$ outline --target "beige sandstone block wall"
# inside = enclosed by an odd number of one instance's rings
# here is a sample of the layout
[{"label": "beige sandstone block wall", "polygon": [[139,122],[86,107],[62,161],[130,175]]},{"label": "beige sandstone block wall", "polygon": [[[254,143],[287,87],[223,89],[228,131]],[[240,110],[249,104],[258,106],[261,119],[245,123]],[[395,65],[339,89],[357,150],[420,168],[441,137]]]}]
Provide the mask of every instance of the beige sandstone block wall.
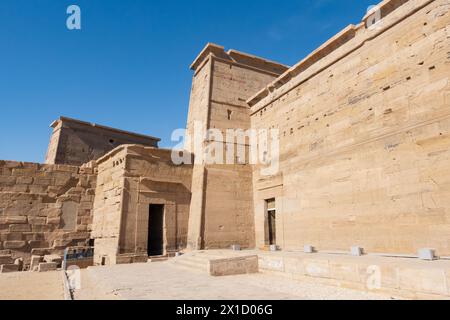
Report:
[{"label": "beige sandstone block wall", "polygon": [[94,261],[95,265],[104,264],[108,265],[116,264],[117,256],[119,252],[119,241],[122,219],[122,214],[123,192],[125,184],[125,160],[126,152],[124,148],[117,148],[97,161],[98,167],[97,186],[95,192],[95,197],[93,207],[94,212],[93,217],[92,236],[95,240]]},{"label": "beige sandstone block wall", "polygon": [[51,164],[57,164],[80,165],[99,158],[121,145],[128,144],[140,144],[152,147],[157,147],[160,139],[100,125],[64,117],[61,117],[51,124],[53,131],[48,148],[46,159],[46,163]]},{"label": "beige sandstone block wall", "polygon": [[[288,67],[279,64],[232,50],[225,52],[223,47],[209,44],[200,54],[191,67],[195,72],[193,80],[187,130],[188,134],[193,138],[194,130],[194,123],[199,122],[207,129],[219,129],[224,137],[214,137],[204,138],[200,145],[207,148],[217,143],[224,151],[225,137],[225,130],[230,129],[239,129],[246,130],[250,128],[250,110],[246,102],[249,97],[284,72]],[[233,244],[239,244],[243,247],[254,247],[253,217],[252,208],[253,204],[252,193],[252,172],[247,159],[243,159],[239,162],[233,159],[236,165],[196,164],[193,170],[193,179],[192,200],[190,214],[188,244],[191,249],[207,249],[226,248]],[[187,144],[186,149],[194,152],[197,158],[201,156],[199,151],[194,149],[193,145]],[[226,147],[236,149],[238,144],[237,140]]]},{"label": "beige sandstone block wall", "polygon": [[64,248],[80,244],[86,245],[89,241],[92,221],[92,207],[96,180],[96,176],[93,167],[77,167],[61,165],[47,165],[8,161],[0,161],[0,250],[6,250],[2,253],[11,253],[14,258],[24,258],[25,263],[29,263],[30,255],[41,255],[53,253],[62,254]]},{"label": "beige sandstone block wall", "polygon": [[186,248],[190,201],[191,200],[192,166],[188,165],[177,166],[172,162],[170,150],[157,149],[138,145],[126,145],[115,150],[98,161],[99,165],[98,187],[95,201],[94,226],[93,235],[96,239],[95,246],[95,263],[102,263],[102,257],[106,257],[104,261],[106,264],[127,263],[144,261],[148,259],[149,216],[151,204],[164,205],[163,248],[164,254],[171,255]]},{"label": "beige sandstone block wall", "polygon": [[149,215],[150,205],[164,205],[163,240],[163,254],[171,255],[186,248],[189,212],[191,197],[192,165],[185,165],[177,166],[172,161],[170,150],[147,148],[140,146],[128,146],[126,173],[126,190],[124,202],[124,213],[126,220],[121,239],[121,249],[123,253],[139,252],[146,256],[149,233]]},{"label": "beige sandstone block wall", "polygon": [[306,244],[314,245],[320,250],[349,250],[350,246],[357,245],[364,247],[367,252],[406,254],[416,254],[419,248],[428,247],[437,249],[437,255],[450,255],[450,82],[450,4],[448,0],[412,1],[386,1],[381,29],[370,30],[363,24],[349,27],[280,78],[290,79],[285,85],[275,82],[271,90],[265,89],[248,101],[252,106],[252,126],[256,128],[276,128],[280,129],[281,161],[279,174],[273,177],[261,177],[258,168],[254,167],[256,246],[265,245],[264,200],[275,197],[277,205],[277,243],[285,249],[301,249]]}]

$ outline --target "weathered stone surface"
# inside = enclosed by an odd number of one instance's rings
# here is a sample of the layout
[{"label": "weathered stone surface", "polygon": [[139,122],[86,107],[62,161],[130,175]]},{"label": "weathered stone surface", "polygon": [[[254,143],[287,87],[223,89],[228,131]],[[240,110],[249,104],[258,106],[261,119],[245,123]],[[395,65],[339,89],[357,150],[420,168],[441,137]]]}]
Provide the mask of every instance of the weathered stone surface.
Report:
[{"label": "weathered stone surface", "polygon": [[51,262],[53,263],[44,263],[40,262],[38,268],[38,272],[42,272],[55,271],[57,270],[57,263]]},{"label": "weathered stone surface", "polygon": [[12,232],[27,232],[31,231],[31,226],[26,224],[16,224],[18,225],[11,224],[13,225],[9,225],[9,231]]},{"label": "weathered stone surface", "polygon": [[0,266],[0,273],[5,273],[18,272],[19,270],[19,265],[13,264],[5,264]]},{"label": "weathered stone surface", "polygon": [[26,224],[27,222],[27,216],[0,216],[0,224]]},{"label": "weathered stone surface", "polygon": [[[419,248],[435,248],[437,256],[450,256],[448,236],[450,229],[450,121],[448,108],[450,100],[449,30],[450,4],[444,0],[422,0],[382,2],[383,23],[378,31],[370,30],[365,17],[362,24],[349,26],[292,68],[250,55],[208,44],[191,66],[194,72],[187,128],[192,137],[196,121],[223,132],[229,129],[278,130],[279,155],[275,170],[267,175],[262,164],[250,165],[248,159],[237,159],[231,164],[174,165],[171,150],[163,150],[143,145],[157,145],[155,139],[65,118],[56,121],[47,156],[47,165],[7,161],[0,161],[0,248],[12,249],[14,255],[45,254],[56,253],[71,245],[86,243],[95,238],[95,264],[109,264],[142,261],[155,252],[148,245],[153,205],[164,206],[160,229],[165,230],[157,246],[158,255],[170,255],[187,248],[196,249],[227,248],[236,244],[244,248],[272,246],[284,250],[302,250],[307,244],[321,251],[348,251],[351,246],[362,246],[367,253],[416,254]],[[362,276],[359,264],[316,259],[311,255],[295,267],[296,259],[260,259],[260,265],[281,272],[290,272],[323,279],[337,278],[343,281],[355,282]],[[440,295],[447,289],[442,285],[448,275],[431,271],[406,270],[402,278],[387,266],[386,285]],[[198,142],[205,146],[224,145],[223,139],[209,135],[205,141]],[[247,143],[227,141],[227,148],[244,148],[249,155]],[[186,145],[190,158],[202,159],[192,145]],[[269,212],[274,210],[276,221],[269,227]],[[428,280],[418,283],[413,278],[422,275]],[[270,229],[276,230],[276,237],[268,235]]]},{"label": "weathered stone surface", "polygon": [[257,273],[259,272],[258,261],[258,256],[257,255],[253,256],[222,259],[212,260],[209,263],[209,271],[210,275],[215,276],[224,276],[246,274]]},{"label": "weathered stone surface", "polygon": [[11,255],[10,254],[8,255],[0,255],[0,265],[5,264],[13,264],[13,260]]},{"label": "weathered stone surface", "polygon": [[50,248],[35,248],[31,250],[31,255],[34,256],[43,256],[49,254],[52,249]]},{"label": "weathered stone surface", "polygon": [[37,271],[37,269],[39,265],[43,260],[43,256],[39,255],[33,255],[31,256],[30,265],[30,271]]},{"label": "weathered stone surface", "polygon": [[53,262],[57,264],[57,265],[61,265],[62,260],[61,256],[53,254],[51,255],[45,255],[44,257],[44,261],[48,263],[52,263]]},{"label": "weathered stone surface", "polygon": [[[450,229],[450,202],[444,199],[449,195],[450,123],[448,112],[450,84],[448,77],[450,73],[448,31],[450,20],[448,1],[407,1],[393,12],[385,16],[378,37],[364,25],[350,26],[314,52],[267,88],[263,88],[247,101],[251,106],[251,127],[255,129],[278,128],[280,156],[276,174],[264,176],[261,165],[253,166],[253,179],[256,246],[260,247],[268,243],[266,200],[276,199],[276,243],[285,250],[300,250],[306,244],[314,245],[318,250],[331,250],[348,251],[351,246],[362,246],[366,252],[416,255],[420,248],[434,248],[439,256],[450,255],[450,244],[447,240]],[[395,8],[394,1],[387,1],[386,5]]]},{"label": "weathered stone surface", "polygon": [[[74,231],[78,229],[87,230],[92,221],[88,219],[92,214],[93,196],[84,196],[88,188],[95,187],[96,175],[91,174],[94,170],[93,166],[83,174],[78,173],[80,168],[60,165],[45,165],[8,161],[2,161],[0,165],[0,178],[5,173],[9,178],[0,181],[12,181],[12,177],[16,180],[15,184],[5,183],[0,182],[0,242],[4,242],[0,248],[11,249],[15,256],[23,257],[25,260],[29,259],[33,249],[40,248],[47,248],[45,252],[38,252],[42,255],[59,251],[62,247],[49,248],[55,240],[63,240],[66,232]],[[75,188],[81,178],[84,185],[77,188],[80,195],[72,196],[68,194],[71,188]],[[65,202],[72,203],[73,210],[65,210]],[[86,232],[83,240],[90,239],[90,233]],[[83,215],[85,219],[77,219],[79,212]],[[67,221],[72,223],[67,227]],[[61,183],[65,178],[66,183]],[[79,205],[83,200],[83,206]],[[57,185],[56,181],[61,182]]]},{"label": "weathered stone surface", "polygon": [[4,248],[9,249],[21,249],[25,247],[26,246],[26,242],[24,241],[5,241],[3,244]]}]

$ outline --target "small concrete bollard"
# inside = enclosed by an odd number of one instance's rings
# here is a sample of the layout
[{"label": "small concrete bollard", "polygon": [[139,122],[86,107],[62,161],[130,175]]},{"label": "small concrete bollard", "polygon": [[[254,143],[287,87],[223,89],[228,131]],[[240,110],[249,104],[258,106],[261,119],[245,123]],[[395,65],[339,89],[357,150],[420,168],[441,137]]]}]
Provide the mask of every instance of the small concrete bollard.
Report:
[{"label": "small concrete bollard", "polygon": [[278,246],[276,245],[270,245],[270,251],[273,252],[278,251]]},{"label": "small concrete bollard", "polygon": [[306,253],[311,254],[315,252],[315,250],[313,246],[309,245],[305,245],[304,248],[304,253]]},{"label": "small concrete bollard", "polygon": [[362,256],[363,254],[363,248],[357,246],[353,246],[352,248],[351,246],[351,255],[354,256]]},{"label": "small concrete bollard", "polygon": [[436,260],[435,250],[434,249],[424,248],[422,249],[420,249],[418,253],[419,259],[424,260],[431,261]]},{"label": "small concrete bollard", "polygon": [[232,245],[231,248],[231,250],[236,251],[241,251],[241,246],[239,245]]}]

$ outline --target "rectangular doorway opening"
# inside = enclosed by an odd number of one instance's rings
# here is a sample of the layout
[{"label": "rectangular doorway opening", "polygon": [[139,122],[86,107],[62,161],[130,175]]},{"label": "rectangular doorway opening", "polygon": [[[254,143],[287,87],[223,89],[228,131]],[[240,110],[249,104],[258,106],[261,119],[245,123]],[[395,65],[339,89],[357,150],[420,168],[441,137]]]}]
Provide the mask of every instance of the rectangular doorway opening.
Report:
[{"label": "rectangular doorway opening", "polygon": [[163,248],[164,240],[164,205],[150,205],[149,212],[148,240],[148,256],[160,256],[164,254],[164,246]]},{"label": "rectangular doorway opening", "polygon": [[269,245],[276,245],[276,212],[275,199],[269,199],[271,200],[266,200],[265,226],[266,232],[266,244]]}]

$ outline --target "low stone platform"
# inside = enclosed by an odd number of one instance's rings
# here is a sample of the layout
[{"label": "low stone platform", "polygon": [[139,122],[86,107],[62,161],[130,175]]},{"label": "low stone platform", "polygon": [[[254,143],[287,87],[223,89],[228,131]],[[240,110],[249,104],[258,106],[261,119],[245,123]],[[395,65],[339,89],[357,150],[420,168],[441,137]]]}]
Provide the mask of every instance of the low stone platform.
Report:
[{"label": "low stone platform", "polygon": [[391,296],[319,284],[312,281],[294,281],[278,276],[259,273],[219,277],[209,275],[206,270],[182,266],[171,261],[155,262],[108,266],[91,267],[81,272],[81,288],[75,291],[74,298],[78,300],[116,299],[125,300],[260,300],[390,300]]},{"label": "low stone platform", "polygon": [[256,253],[245,251],[212,250],[210,251],[199,251],[191,252],[175,258],[171,262],[178,266],[207,272],[210,276],[222,276],[237,275],[257,273],[259,272],[258,265],[258,257]]},{"label": "low stone platform", "polygon": [[[388,257],[373,255],[367,255],[356,257],[349,254],[316,253],[310,254],[292,251],[280,251],[274,252],[255,250],[234,251],[230,250],[212,250],[192,252],[171,261],[176,265],[198,270],[213,275],[227,275],[253,273],[258,272],[285,277],[296,280],[311,280],[316,283],[354,289],[369,292],[386,294],[400,298],[415,299],[450,299],[450,260],[423,261],[416,258],[394,257]],[[241,263],[246,258],[258,257],[257,268],[252,260]],[[246,272],[245,265],[249,268],[250,272]]]},{"label": "low stone platform", "polygon": [[307,254],[300,252],[264,252],[257,252],[259,259],[259,271],[267,274],[278,275],[298,280],[307,278],[312,279],[318,283],[367,291],[377,293],[382,293],[412,299],[450,299],[450,260],[424,261],[412,258],[404,258],[386,257],[369,255],[358,257],[342,254],[327,254],[321,253]]}]

